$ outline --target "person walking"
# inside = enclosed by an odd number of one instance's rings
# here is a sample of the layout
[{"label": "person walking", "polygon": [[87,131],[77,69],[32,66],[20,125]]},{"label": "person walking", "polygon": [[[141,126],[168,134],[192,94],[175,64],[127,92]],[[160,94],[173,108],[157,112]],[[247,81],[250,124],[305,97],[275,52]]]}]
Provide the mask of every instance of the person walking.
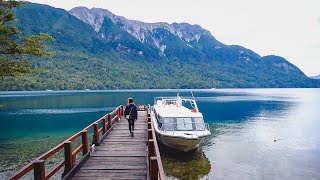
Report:
[{"label": "person walking", "polygon": [[129,126],[129,130],[132,138],[134,135],[134,123],[137,118],[138,114],[137,112],[137,108],[135,104],[134,103],[133,98],[128,98],[128,106],[127,104],[125,110],[124,114],[126,118],[128,120]]}]

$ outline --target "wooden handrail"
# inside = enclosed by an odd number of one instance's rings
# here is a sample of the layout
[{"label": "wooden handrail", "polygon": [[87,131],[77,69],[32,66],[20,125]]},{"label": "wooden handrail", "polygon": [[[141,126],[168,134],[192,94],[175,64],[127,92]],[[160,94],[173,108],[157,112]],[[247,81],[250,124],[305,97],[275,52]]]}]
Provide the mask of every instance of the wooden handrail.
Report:
[{"label": "wooden handrail", "polygon": [[113,117],[111,121],[112,121],[113,124],[116,120],[117,122],[118,116],[117,114],[114,118]]},{"label": "wooden handrail", "polygon": [[15,174],[11,177],[9,178],[11,179],[15,179],[13,180],[18,179],[19,179],[29,172],[34,169],[34,161],[30,163],[22,168],[19,172]]},{"label": "wooden handrail", "polygon": [[[34,170],[35,175],[34,176],[40,179],[49,179],[55,174],[64,166],[65,170],[64,175],[68,173],[72,167],[74,167],[77,154],[79,154],[82,150],[83,156],[88,153],[88,131],[96,126],[96,132],[94,132],[98,138],[93,138],[93,143],[97,143],[103,136],[106,132],[106,127],[111,128],[114,121],[118,121],[119,115],[123,115],[123,105],[117,107],[114,111],[105,115],[101,118],[97,120],[69,138],[64,142],[58,145],[42,155],[24,167],[8,179],[12,180],[16,180],[21,178],[32,170]],[[65,152],[65,157],[64,161],[60,162],[55,168],[46,175],[45,174],[45,161],[54,155],[58,152],[62,150],[63,148]],[[82,137],[82,142],[73,152],[70,144],[80,137]],[[109,121],[105,121],[110,117],[111,122],[109,125]],[[100,138],[99,134],[102,130],[103,134]],[[100,123],[102,123],[102,127],[98,128]],[[65,161],[67,157],[68,162]],[[66,169],[66,163],[68,167]]]},{"label": "wooden handrail", "polygon": [[82,149],[83,145],[81,144],[71,153],[75,156],[82,151]]},{"label": "wooden handrail", "polygon": [[63,161],[61,162],[60,162],[58,166],[50,172],[48,174],[46,177],[46,179],[49,179],[50,178],[57,172],[65,165],[65,162]]},{"label": "wooden handrail", "polygon": [[148,132],[148,153],[149,171],[149,175],[150,175],[149,179],[151,179],[165,180],[165,174],[164,172],[159,150],[155,132],[153,122],[151,118],[151,111],[149,106],[147,110]]}]

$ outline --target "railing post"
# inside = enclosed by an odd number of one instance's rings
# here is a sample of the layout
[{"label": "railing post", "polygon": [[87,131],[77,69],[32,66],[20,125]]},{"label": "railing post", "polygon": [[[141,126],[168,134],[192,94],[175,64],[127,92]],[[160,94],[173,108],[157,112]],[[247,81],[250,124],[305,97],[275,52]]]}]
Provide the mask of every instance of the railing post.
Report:
[{"label": "railing post", "polygon": [[150,165],[150,172],[149,170],[150,174],[150,179],[154,180],[158,180],[158,173],[159,171],[157,162],[157,158],[155,156],[151,156],[153,157],[150,157],[150,163],[149,161]]},{"label": "railing post", "polygon": [[116,113],[117,118],[116,121],[119,122],[120,114],[120,107],[118,107]]},{"label": "railing post", "polygon": [[98,143],[99,139],[99,134],[98,129],[99,131],[98,124],[99,123],[95,123],[94,126],[94,132],[93,143],[96,144]]},{"label": "railing post", "polygon": [[103,129],[102,130],[104,135],[106,132],[106,119],[104,118],[103,117],[102,122],[103,126],[102,127]]},{"label": "railing post", "polygon": [[151,156],[155,156],[155,152],[154,147],[155,149],[154,144],[154,139],[149,139],[148,142],[148,158],[149,160]]},{"label": "railing post", "polygon": [[123,105],[120,106],[121,112],[121,116],[124,116],[124,109]]},{"label": "railing post", "polygon": [[148,129],[148,139],[152,139],[152,129]]},{"label": "railing post", "polygon": [[88,131],[86,130],[84,131],[82,131],[82,148],[83,156],[88,153],[89,149],[88,148],[89,143],[88,145]]},{"label": "railing post", "polygon": [[72,153],[72,148],[71,141],[65,141],[64,146],[64,155],[65,163],[65,167],[63,175],[64,176],[69,173],[70,169],[71,170],[73,166]]},{"label": "railing post", "polygon": [[109,130],[112,126],[111,114],[109,114],[107,115],[108,119],[108,128]]},{"label": "railing post", "polygon": [[34,179],[37,180],[44,180],[45,178],[45,163],[43,162],[46,162],[42,159],[38,159],[40,160],[36,160],[34,163]]}]

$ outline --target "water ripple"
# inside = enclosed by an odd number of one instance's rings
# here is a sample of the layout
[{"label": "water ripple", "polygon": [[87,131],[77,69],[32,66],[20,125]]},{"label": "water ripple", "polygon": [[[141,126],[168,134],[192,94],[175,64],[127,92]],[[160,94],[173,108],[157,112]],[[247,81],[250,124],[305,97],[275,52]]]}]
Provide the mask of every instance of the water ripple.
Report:
[{"label": "water ripple", "polygon": [[23,115],[42,114],[68,114],[81,113],[100,112],[109,112],[115,109],[117,107],[100,107],[98,108],[77,108],[59,109],[21,109],[17,111],[12,112],[8,112],[8,114],[13,115]]},{"label": "water ripple", "polygon": [[226,102],[243,101],[282,101],[280,102],[289,101],[294,101],[298,100],[294,98],[282,97],[281,97],[263,96],[219,96],[215,97],[196,97],[196,100],[199,102]]}]

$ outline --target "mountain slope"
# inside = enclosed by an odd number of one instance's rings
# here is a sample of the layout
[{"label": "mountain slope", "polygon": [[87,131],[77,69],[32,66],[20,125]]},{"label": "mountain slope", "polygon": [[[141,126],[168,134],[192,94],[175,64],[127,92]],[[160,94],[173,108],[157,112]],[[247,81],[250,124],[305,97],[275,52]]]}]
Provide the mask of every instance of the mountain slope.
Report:
[{"label": "mountain slope", "polygon": [[320,79],[320,75],[316,75],[318,76],[313,76],[309,78],[316,79]]},{"label": "mountain slope", "polygon": [[16,10],[18,20],[17,25],[24,34],[31,34],[45,32],[53,36],[57,40],[48,47],[56,53],[56,57],[40,59],[32,58],[30,60],[34,67],[46,69],[45,73],[34,74],[21,78],[5,78],[1,80],[0,90],[84,89],[157,88],[209,88],[213,87],[222,88],[245,87],[318,87],[320,83],[305,76],[298,68],[281,57],[275,56],[262,57],[254,52],[243,47],[234,45],[229,46],[220,42],[208,31],[197,25],[192,25],[185,23],[144,23],[139,21],[129,20],[121,16],[117,16],[106,10],[96,8],[90,9],[83,7],[74,8],[70,12],[45,5],[29,3]]}]

